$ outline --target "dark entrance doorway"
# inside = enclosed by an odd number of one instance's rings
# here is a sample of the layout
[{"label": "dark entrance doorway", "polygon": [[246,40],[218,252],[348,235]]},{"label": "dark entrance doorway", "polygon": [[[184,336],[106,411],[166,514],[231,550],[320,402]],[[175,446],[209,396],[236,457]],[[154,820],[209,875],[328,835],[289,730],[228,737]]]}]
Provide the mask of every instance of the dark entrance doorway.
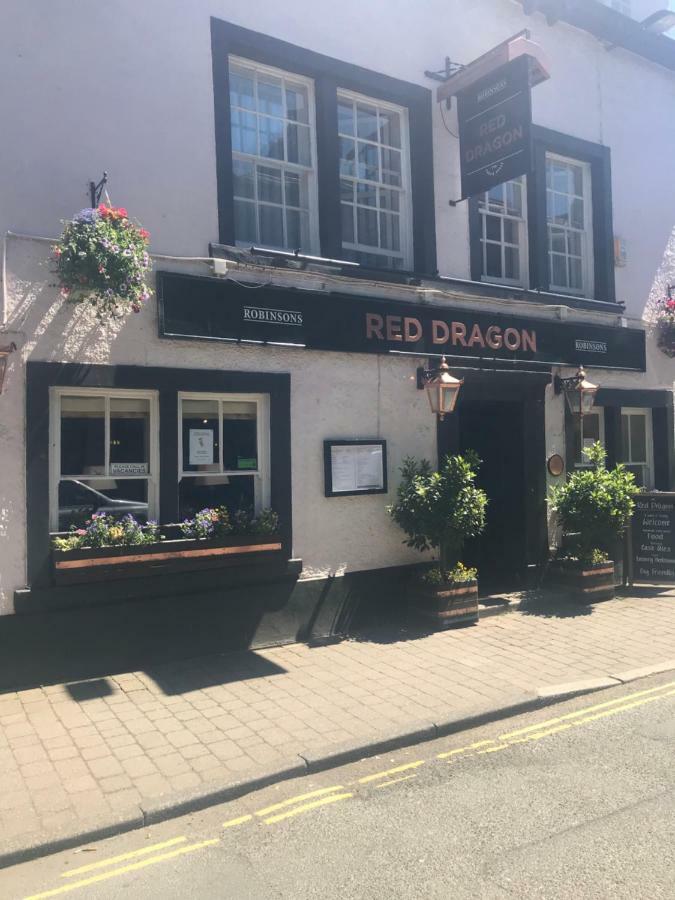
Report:
[{"label": "dark entrance doorway", "polygon": [[526,567],[525,451],[523,421],[524,413],[523,404],[515,402],[493,402],[475,405],[465,405],[458,412],[460,453],[473,449],[482,461],[477,482],[486,492],[489,498],[486,529],[480,537],[467,542],[464,554],[466,563],[477,567],[481,575],[481,586],[486,587],[488,582],[502,590],[516,586]]},{"label": "dark entrance doorway", "polygon": [[446,454],[475,450],[482,461],[477,482],[487,493],[489,500],[486,529],[480,537],[466,542],[462,561],[479,569],[479,586],[482,593],[517,589],[525,586],[527,574],[534,574],[547,555],[544,399],[545,384],[551,377],[518,373],[467,373],[455,412],[439,424],[438,435],[439,460]]}]

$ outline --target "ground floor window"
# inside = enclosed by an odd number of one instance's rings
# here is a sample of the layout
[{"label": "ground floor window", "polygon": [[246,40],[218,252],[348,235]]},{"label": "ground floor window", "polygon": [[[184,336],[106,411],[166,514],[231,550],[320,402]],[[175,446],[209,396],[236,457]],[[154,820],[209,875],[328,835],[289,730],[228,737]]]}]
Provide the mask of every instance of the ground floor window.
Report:
[{"label": "ground floor window", "polygon": [[635,476],[637,485],[649,489],[653,487],[652,413],[651,409],[643,408],[621,408],[621,452],[620,459]]},{"label": "ground floor window", "polygon": [[270,504],[269,437],[269,399],[267,395],[243,394],[181,393],[178,398],[179,406],[179,515],[181,519],[192,516],[204,507],[227,506],[231,513],[239,509],[258,511]]},{"label": "ground floor window", "polygon": [[589,467],[589,462],[583,451],[588,449],[598,441],[605,447],[605,430],[604,411],[601,406],[584,415],[580,422],[578,415],[573,417],[573,440],[574,466],[578,468]]},{"label": "ground floor window", "polygon": [[155,392],[53,388],[51,399],[50,426],[51,430],[50,451],[50,529],[56,531],[68,530],[72,526],[80,527],[94,513],[131,514],[141,522],[158,516],[158,433],[157,400]]}]

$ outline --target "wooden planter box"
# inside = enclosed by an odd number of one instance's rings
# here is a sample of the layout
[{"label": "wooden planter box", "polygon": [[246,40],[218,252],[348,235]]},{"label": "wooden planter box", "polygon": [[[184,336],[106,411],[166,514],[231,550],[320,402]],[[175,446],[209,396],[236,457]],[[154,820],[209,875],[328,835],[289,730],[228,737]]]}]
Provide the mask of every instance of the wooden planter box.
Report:
[{"label": "wooden planter box", "polygon": [[553,563],[551,568],[552,580],[558,585],[565,588],[570,598],[577,602],[590,603],[614,598],[615,594],[614,561],[610,561],[597,564],[560,560]]},{"label": "wooden planter box", "polygon": [[282,543],[280,535],[248,535],[209,540],[181,539],[162,540],[156,543],[136,546],[79,549],[67,551],[52,549],[53,578],[56,584],[71,584],[174,573],[211,568],[219,568],[279,560],[282,555]]},{"label": "wooden planter box", "polygon": [[428,586],[417,584],[414,590],[414,610],[428,623],[432,623],[439,628],[445,628],[459,624],[478,623],[478,587],[476,579],[468,582],[454,585]]}]

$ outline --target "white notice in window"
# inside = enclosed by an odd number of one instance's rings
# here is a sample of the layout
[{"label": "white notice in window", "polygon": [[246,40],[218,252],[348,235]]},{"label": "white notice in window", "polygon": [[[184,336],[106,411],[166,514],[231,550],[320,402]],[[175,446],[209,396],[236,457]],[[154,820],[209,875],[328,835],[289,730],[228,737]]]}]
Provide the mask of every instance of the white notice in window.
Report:
[{"label": "white notice in window", "polygon": [[214,443],[214,434],[212,430],[208,429],[189,429],[189,465],[212,465],[214,461],[213,457]]},{"label": "white notice in window", "polygon": [[347,492],[377,490],[381,490],[384,484],[383,473],[383,459],[382,446],[378,444],[370,445],[335,445],[331,447],[332,492]]}]

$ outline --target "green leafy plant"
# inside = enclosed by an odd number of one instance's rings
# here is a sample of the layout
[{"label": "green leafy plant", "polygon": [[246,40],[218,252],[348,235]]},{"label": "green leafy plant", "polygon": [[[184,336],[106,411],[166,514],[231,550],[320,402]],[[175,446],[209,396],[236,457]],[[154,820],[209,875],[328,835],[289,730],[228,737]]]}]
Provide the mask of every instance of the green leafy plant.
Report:
[{"label": "green leafy plant", "polygon": [[439,471],[434,471],[429,461],[406,457],[401,470],[402,477],[397,492],[397,500],[387,511],[407,535],[406,545],[422,551],[438,548],[439,554],[439,569],[444,581],[458,563],[464,541],[479,534],[484,530],[487,499],[485,492],[476,486],[475,481],[480,460],[472,451],[463,456],[448,456]]},{"label": "green leafy plant", "polygon": [[120,518],[104,514],[94,514],[85,524],[84,528],[71,527],[70,532],[67,537],[54,537],[53,542],[54,548],[58,550],[68,550],[114,546],[136,546],[144,544],[154,543],[160,540],[157,523],[149,522],[145,525],[140,524],[132,515],[128,514]]},{"label": "green leafy plant", "polygon": [[54,258],[62,296],[74,302],[88,302],[94,307],[100,319],[122,315],[129,311],[140,312],[142,305],[150,296],[143,279],[151,264],[147,249],[149,233],[129,218],[126,209],[102,204],[95,208],[85,208],[65,225],[61,240],[53,249]]},{"label": "green leafy plant", "polygon": [[449,583],[454,584],[461,584],[473,581],[477,578],[477,568],[466,567],[463,563],[458,562],[454,567],[446,572],[444,577],[439,566],[434,566],[427,570],[421,577],[422,583],[429,586],[438,586]]},{"label": "green leafy plant", "polygon": [[551,508],[557,512],[565,532],[575,536],[572,545],[572,553],[584,562],[606,561],[614,551],[617,540],[623,532],[634,510],[634,496],[638,492],[633,475],[621,463],[611,470],[606,469],[606,453],[601,444],[597,442],[584,452],[592,467],[574,472],[564,484],[552,489],[549,500]]}]

